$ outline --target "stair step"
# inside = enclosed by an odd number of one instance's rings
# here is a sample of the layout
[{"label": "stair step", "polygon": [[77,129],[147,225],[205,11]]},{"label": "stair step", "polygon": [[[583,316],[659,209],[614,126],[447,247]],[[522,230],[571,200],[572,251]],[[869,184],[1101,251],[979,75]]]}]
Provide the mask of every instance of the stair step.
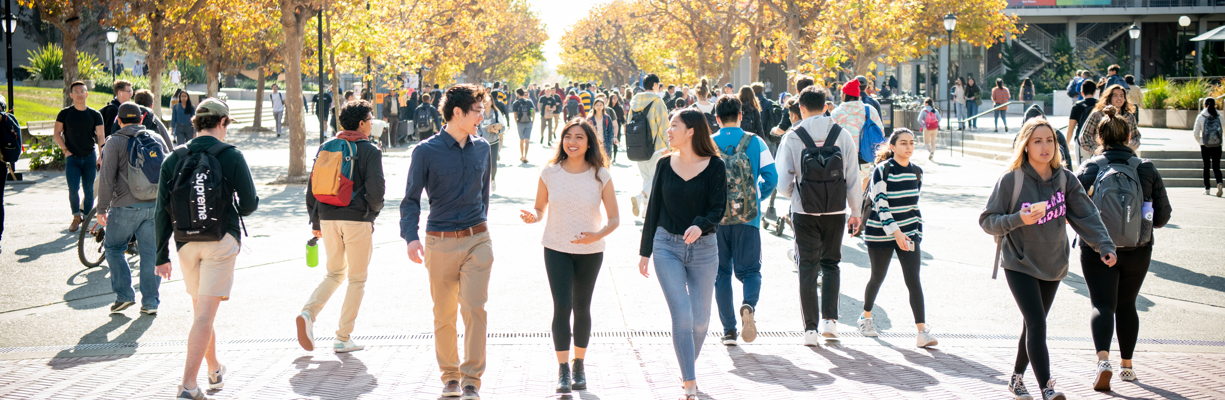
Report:
[{"label": "stair step", "polygon": [[1176,187],[1186,188],[1187,187],[1202,188],[1202,178],[1167,178],[1163,176],[1163,182],[1167,188]]},{"label": "stair step", "polygon": [[1185,169],[1194,169],[1199,170],[1202,166],[1202,160],[1196,159],[1150,159],[1157,168],[1162,171],[1166,169],[1184,168]]},{"label": "stair step", "polygon": [[1189,168],[1158,168],[1159,172],[1163,179],[1166,180],[1173,178],[1193,178],[1202,180],[1202,169],[1198,168],[1191,169]]},{"label": "stair step", "polygon": [[1181,159],[1200,160],[1201,156],[1199,151],[1183,150],[1142,150],[1138,153],[1142,158],[1153,159]]}]

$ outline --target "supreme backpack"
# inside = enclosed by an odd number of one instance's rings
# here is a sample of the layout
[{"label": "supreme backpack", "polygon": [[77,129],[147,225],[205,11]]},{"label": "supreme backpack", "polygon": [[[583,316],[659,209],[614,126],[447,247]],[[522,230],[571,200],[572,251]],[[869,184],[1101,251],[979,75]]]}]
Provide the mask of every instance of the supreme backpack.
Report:
[{"label": "supreme backpack", "polygon": [[756,219],[758,212],[758,190],[751,160],[748,154],[748,149],[755,135],[745,132],[737,145],[729,155],[719,148],[720,156],[725,162],[727,178],[726,209],[720,225],[731,225],[749,223]]},{"label": "supreme backpack", "polygon": [[924,110],[925,114],[924,119],[924,128],[928,130],[937,130],[939,127],[939,120],[935,113],[931,111]]},{"label": "supreme backpack", "polygon": [[332,138],[321,146],[310,177],[311,190],[314,197],[320,202],[336,206],[345,207],[351,203],[353,196],[353,180],[357,148],[357,143],[368,140],[359,140],[355,142],[340,138]]},{"label": "supreme backpack", "polygon": [[569,98],[566,100],[565,109],[564,107],[566,119],[572,118],[581,114],[582,106],[579,100],[574,98]]},{"label": "supreme backpack", "polygon": [[830,213],[846,210],[847,181],[843,170],[845,162],[840,147],[835,144],[842,129],[839,125],[831,123],[828,135],[822,146],[818,147],[804,127],[798,126],[794,128],[794,132],[801,139],[805,146],[801,153],[800,170],[795,179],[803,211],[807,213]]},{"label": "supreme backpack", "polygon": [[1100,217],[1116,247],[1123,248],[1133,248],[1147,243],[1151,237],[1151,224],[1146,230],[1143,223],[1142,210],[1144,199],[1143,189],[1138,176],[1138,167],[1143,161],[1136,157],[1129,158],[1126,163],[1112,163],[1102,154],[1088,161],[1098,164],[1099,170],[1091,190],[1091,199],[1098,209]]},{"label": "supreme backpack", "polygon": [[[10,113],[2,113],[0,116],[4,121],[0,121],[0,159],[6,162],[15,163],[23,152],[22,141],[22,135],[20,126],[14,115]],[[7,173],[7,169],[0,169],[0,173]]]},{"label": "supreme backpack", "polygon": [[631,120],[627,123],[626,136],[626,143],[627,157],[632,161],[645,161],[649,160],[655,151],[655,140],[648,116],[656,100],[652,100],[647,106],[637,112],[633,112]]},{"label": "supreme backpack", "polygon": [[175,149],[177,160],[174,175],[170,180],[170,198],[166,206],[171,219],[174,239],[179,242],[196,242],[219,241],[225,236],[228,213],[231,212],[232,191],[226,187],[220,162],[217,157],[223,152],[235,146],[219,142],[203,152],[191,153],[185,145]]},{"label": "supreme backpack", "polygon": [[138,200],[153,200],[157,199],[160,170],[166,155],[166,149],[151,136],[151,132],[147,130],[141,130],[129,137],[127,148],[128,152],[128,158],[125,176],[131,195]]},{"label": "supreme backpack", "polygon": [[870,106],[865,105],[865,122],[860,134],[859,142],[860,144],[859,152],[860,164],[872,163],[875,159],[876,150],[886,141],[881,127],[874,122],[870,117],[872,110]]},{"label": "supreme backpack", "polygon": [[1204,146],[1209,147],[1222,146],[1222,126],[1220,116],[1208,116],[1205,120],[1201,138]]},{"label": "supreme backpack", "polygon": [[414,123],[417,133],[426,133],[434,131],[434,121],[432,113],[430,111],[429,107],[422,106],[417,109],[414,119]]}]

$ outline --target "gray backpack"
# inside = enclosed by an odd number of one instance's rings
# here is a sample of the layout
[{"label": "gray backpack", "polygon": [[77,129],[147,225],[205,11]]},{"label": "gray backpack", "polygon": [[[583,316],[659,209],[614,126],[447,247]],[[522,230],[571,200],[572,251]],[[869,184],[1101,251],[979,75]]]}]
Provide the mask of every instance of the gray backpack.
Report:
[{"label": "gray backpack", "polygon": [[1207,116],[1204,123],[1201,138],[1204,146],[1209,147],[1222,146],[1222,127],[1219,114],[1218,116]]},{"label": "gray backpack", "polygon": [[1143,226],[1142,208],[1144,200],[1143,189],[1139,179],[1137,170],[1142,161],[1136,157],[1129,158],[1126,164],[1109,162],[1104,156],[1099,155],[1090,160],[1098,165],[1099,170],[1092,187],[1091,199],[1099,210],[1100,217],[1116,247],[1123,248],[1134,248],[1146,243],[1148,239]]}]

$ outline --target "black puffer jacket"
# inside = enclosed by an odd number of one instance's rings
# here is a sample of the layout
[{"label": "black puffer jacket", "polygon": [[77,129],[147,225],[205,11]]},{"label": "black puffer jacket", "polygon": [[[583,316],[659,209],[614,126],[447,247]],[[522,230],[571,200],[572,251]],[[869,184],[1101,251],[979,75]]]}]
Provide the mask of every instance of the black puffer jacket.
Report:
[{"label": "black puffer jacket", "polygon": [[[1164,227],[1171,217],[1172,208],[1162,179],[1158,170],[1152,162],[1144,159],[1137,169],[1145,201],[1151,201],[1154,210],[1153,223],[1154,228]],[[1098,163],[1087,160],[1081,164],[1076,176],[1084,188],[1091,188],[1095,182],[1099,169]],[[1125,145],[1110,145],[1105,147],[1104,155],[1110,163],[1124,163],[1132,157],[1136,157],[1136,153]],[[1151,246],[1155,241],[1155,234],[1153,239],[1144,246]]]},{"label": "black puffer jacket", "polygon": [[383,207],[386,188],[381,159],[381,150],[368,140],[356,142],[356,166],[353,176],[353,191],[354,195],[350,204],[344,207],[319,202],[313,195],[311,184],[307,183],[306,200],[307,208],[313,230],[320,230],[320,220],[360,221],[373,222]]}]

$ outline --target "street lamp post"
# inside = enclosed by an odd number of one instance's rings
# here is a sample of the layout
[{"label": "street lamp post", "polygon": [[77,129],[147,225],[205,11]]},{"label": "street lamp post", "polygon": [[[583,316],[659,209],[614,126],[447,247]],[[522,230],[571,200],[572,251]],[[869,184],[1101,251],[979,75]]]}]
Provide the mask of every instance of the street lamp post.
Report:
[{"label": "street lamp post", "polygon": [[1141,31],[1140,27],[1133,23],[1128,29],[1128,33],[1133,42],[1132,54],[1135,58],[1133,61],[1133,70],[1132,72],[1135,77],[1138,83],[1142,75],[1140,69],[1141,64],[1137,46],[1139,45],[1137,41],[1140,37]]},{"label": "street lamp post", "polygon": [[319,113],[322,111],[327,112],[322,108],[323,99],[324,77],[323,40],[322,36],[323,18],[322,7],[318,13],[317,28],[317,47],[318,67],[317,80],[318,84],[316,98],[316,114],[319,121],[319,141],[321,145],[326,139],[326,121],[325,114]]},{"label": "street lamp post", "polygon": [[[956,15],[949,13],[943,19],[944,26],[948,34],[948,50],[949,54],[946,58],[946,66],[943,72],[947,77],[951,69],[951,39],[956,26],[957,20]],[[952,132],[951,121],[953,99],[951,95],[946,95],[948,99],[946,111],[946,121],[947,129]],[[948,92],[947,88],[942,88],[946,93]]]},{"label": "street lamp post", "polygon": [[115,28],[111,27],[106,32],[106,37],[107,41],[110,45],[111,49],[111,55],[110,60],[111,64],[110,68],[112,73],[112,84],[116,78],[116,72],[115,45],[118,39],[119,32]]},{"label": "street lamp post", "polygon": [[10,13],[10,6],[7,0],[5,2],[4,38],[6,45],[6,73],[8,88],[8,112],[12,113],[16,102],[14,98],[13,89],[14,83],[12,61],[12,35],[15,31],[17,21],[14,15]]},{"label": "street lamp post", "polygon": [[[1188,16],[1184,15],[1179,17],[1178,22],[1183,30],[1183,36],[1185,36],[1187,28],[1191,24],[1191,20]],[[1185,68],[1180,65],[1185,65],[1185,56],[1182,55],[1182,51],[1184,50],[1185,44],[1180,38],[1179,42],[1180,52],[1180,58],[1179,62],[1180,66],[1180,69]],[[1188,71],[1188,77],[1190,74]]]}]

